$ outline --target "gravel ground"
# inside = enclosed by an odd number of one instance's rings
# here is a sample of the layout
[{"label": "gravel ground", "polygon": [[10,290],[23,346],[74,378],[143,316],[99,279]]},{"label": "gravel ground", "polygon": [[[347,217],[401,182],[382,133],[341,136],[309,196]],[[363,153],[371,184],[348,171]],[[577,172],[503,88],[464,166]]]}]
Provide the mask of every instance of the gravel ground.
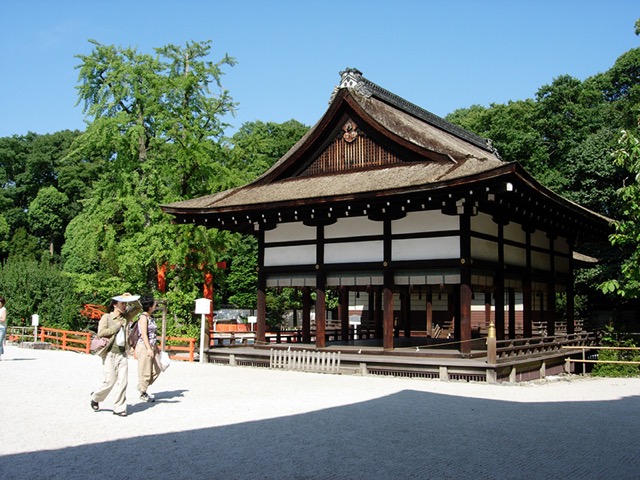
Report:
[{"label": "gravel ground", "polygon": [[174,362],[150,389],[157,402],[141,403],[135,395],[137,361],[129,361],[128,418],[113,416],[109,397],[98,412],[91,411],[89,393],[100,383],[101,365],[99,357],[69,352],[24,349],[9,345],[0,363],[0,410],[3,416],[0,431],[0,479],[170,478],[175,479],[466,479],[640,478],[640,462],[637,451],[640,440],[640,379],[594,379],[575,376],[552,377],[542,382],[495,385],[431,380],[319,374],[206,364]]}]

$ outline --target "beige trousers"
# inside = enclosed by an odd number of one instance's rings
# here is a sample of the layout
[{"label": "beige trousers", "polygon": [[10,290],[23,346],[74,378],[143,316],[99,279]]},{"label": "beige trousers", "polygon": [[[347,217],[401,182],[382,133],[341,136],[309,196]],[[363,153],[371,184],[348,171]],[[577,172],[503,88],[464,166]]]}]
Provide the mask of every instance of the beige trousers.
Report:
[{"label": "beige trousers", "polygon": [[126,412],[126,392],[128,381],[128,361],[125,355],[118,353],[108,352],[103,361],[103,383],[94,391],[92,400],[99,403],[104,401],[112,391],[114,395],[113,412],[118,413]]},{"label": "beige trousers", "polygon": [[153,384],[160,374],[162,370],[158,362],[158,354],[156,353],[153,357],[149,357],[145,346],[143,342],[139,342],[136,346],[136,356],[138,363],[138,389],[141,394],[146,392],[148,387]]}]

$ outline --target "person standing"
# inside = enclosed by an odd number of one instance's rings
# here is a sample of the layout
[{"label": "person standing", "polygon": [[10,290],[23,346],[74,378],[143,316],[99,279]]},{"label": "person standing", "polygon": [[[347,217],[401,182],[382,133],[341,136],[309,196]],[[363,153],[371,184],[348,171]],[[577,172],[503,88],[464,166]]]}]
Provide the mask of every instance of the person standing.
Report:
[{"label": "person standing", "polygon": [[157,308],[157,304],[153,297],[146,296],[141,298],[140,302],[143,312],[139,315],[137,325],[133,328],[138,328],[139,335],[135,350],[136,357],[138,362],[138,389],[141,401],[150,402],[155,402],[154,398],[148,395],[147,390],[149,386],[153,384],[160,374],[162,370],[159,364],[159,352],[157,344],[157,326],[155,320],[152,315]]},{"label": "person standing", "polygon": [[7,320],[7,311],[5,306],[6,300],[4,297],[0,296],[0,361],[4,352],[4,346],[6,334]]},{"label": "person standing", "polygon": [[103,370],[103,380],[99,387],[91,393],[91,408],[95,411],[99,411],[99,403],[105,400],[113,390],[114,395],[113,414],[122,417],[127,416],[126,403],[126,392],[128,381],[128,365],[125,334],[127,324],[140,310],[139,296],[126,293],[119,296],[113,297],[110,302],[107,313],[102,316],[98,325],[98,336],[110,339],[106,346],[96,353],[102,358]]}]

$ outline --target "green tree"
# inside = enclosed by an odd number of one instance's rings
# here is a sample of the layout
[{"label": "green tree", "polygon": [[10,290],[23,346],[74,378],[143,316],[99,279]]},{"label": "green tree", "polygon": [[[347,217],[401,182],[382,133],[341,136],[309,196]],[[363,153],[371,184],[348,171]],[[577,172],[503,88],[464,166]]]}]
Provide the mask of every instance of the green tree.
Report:
[{"label": "green tree", "polygon": [[54,243],[60,242],[65,227],[67,222],[67,209],[69,201],[67,196],[63,193],[58,191],[55,187],[49,186],[41,189],[34,200],[29,205],[28,217],[30,226],[32,231],[47,241],[49,249],[50,255],[54,256]]},{"label": "green tree", "polygon": [[295,120],[290,120],[284,123],[264,122],[258,121],[244,123],[239,130],[231,139],[233,147],[230,154],[229,164],[232,169],[244,173],[243,181],[248,182],[254,179],[266,171],[290,149],[308,130],[307,126]]},{"label": "green tree", "polygon": [[35,260],[18,257],[10,257],[4,264],[0,264],[0,289],[7,300],[8,319],[9,325],[26,326],[31,325],[31,315],[39,314],[41,325],[76,330],[84,328],[84,324],[79,316],[79,309],[80,301],[75,293],[72,280],[60,270],[58,266],[47,261],[39,262]]},{"label": "green tree", "polygon": [[627,298],[638,298],[640,294],[640,140],[631,132],[623,131],[619,140],[619,147],[615,153],[615,162],[629,172],[630,176],[626,179],[624,184],[618,191],[623,207],[621,220],[615,223],[616,232],[609,237],[612,245],[623,249],[628,253],[628,257],[622,262],[619,279],[614,278],[602,283],[601,288],[603,292],[616,292],[620,295]]},{"label": "green tree", "polygon": [[[221,119],[236,107],[229,94],[221,85],[223,68],[236,62],[226,54],[219,62],[209,62],[210,42],[189,42],[183,47],[169,45],[155,50],[155,55],[141,54],[136,49],[108,46],[91,40],[95,48],[90,55],[79,55],[79,100],[91,122],[86,131],[74,144],[74,152],[82,159],[94,150],[102,153],[105,166],[82,210],[68,226],[63,250],[65,269],[73,274],[84,292],[103,291],[116,285],[135,291],[153,291],[157,286],[157,267],[166,264],[175,267],[168,278],[170,289],[166,295],[181,303],[172,307],[186,311],[192,308],[193,298],[184,298],[186,280],[202,276],[201,266],[209,263],[213,254],[196,246],[198,229],[173,225],[157,206],[161,204],[214,192],[237,185],[237,175],[224,166],[226,151],[219,145],[225,126]],[[224,243],[216,238],[220,233],[212,230],[206,233],[207,243],[214,248]]]}]

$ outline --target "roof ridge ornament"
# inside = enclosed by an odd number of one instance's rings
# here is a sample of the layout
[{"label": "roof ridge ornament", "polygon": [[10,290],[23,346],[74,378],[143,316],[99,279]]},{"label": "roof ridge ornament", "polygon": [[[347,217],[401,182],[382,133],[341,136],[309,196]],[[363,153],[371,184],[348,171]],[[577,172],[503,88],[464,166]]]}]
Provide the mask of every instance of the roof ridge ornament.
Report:
[{"label": "roof ridge ornament", "polygon": [[366,98],[372,97],[373,91],[367,86],[366,82],[362,76],[362,72],[355,68],[347,68],[340,72],[341,80],[339,84],[332,93],[329,103],[331,103],[339,89],[348,89]]}]

